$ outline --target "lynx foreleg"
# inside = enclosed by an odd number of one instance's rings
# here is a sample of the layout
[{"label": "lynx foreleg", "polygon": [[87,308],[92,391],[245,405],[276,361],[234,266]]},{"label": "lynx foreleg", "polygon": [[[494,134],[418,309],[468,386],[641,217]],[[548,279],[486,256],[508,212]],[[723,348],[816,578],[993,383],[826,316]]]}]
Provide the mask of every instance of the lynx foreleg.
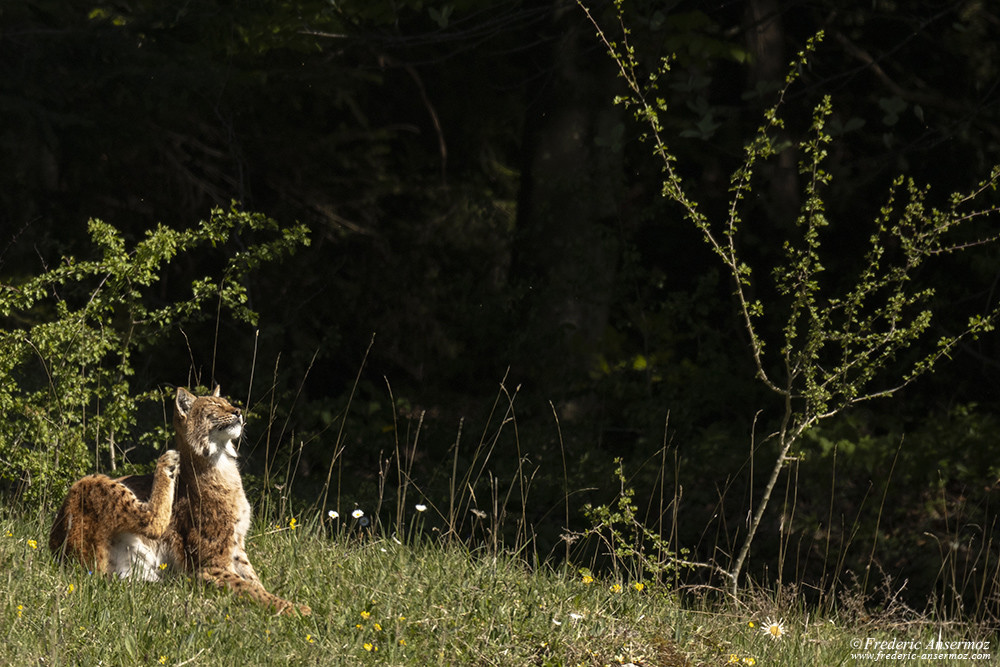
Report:
[{"label": "lynx foreleg", "polygon": [[208,567],[199,570],[199,575],[202,580],[219,588],[227,588],[237,595],[248,597],[257,602],[266,606],[274,608],[278,614],[285,614],[297,611],[303,615],[311,615],[311,609],[305,605],[299,605],[283,599],[270,593],[257,581],[245,579],[231,571],[216,567]]},{"label": "lynx foreleg", "polygon": [[142,503],[141,510],[148,518],[135,531],[144,536],[153,539],[159,539],[166,530],[170,522],[176,487],[176,478],[180,463],[180,456],[177,450],[169,450],[159,457],[154,475],[151,496],[148,503]]}]

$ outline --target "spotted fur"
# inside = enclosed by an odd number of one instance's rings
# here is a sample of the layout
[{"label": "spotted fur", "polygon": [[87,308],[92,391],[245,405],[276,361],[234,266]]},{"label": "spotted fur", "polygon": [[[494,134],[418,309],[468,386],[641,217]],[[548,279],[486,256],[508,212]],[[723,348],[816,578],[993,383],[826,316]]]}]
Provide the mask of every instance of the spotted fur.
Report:
[{"label": "spotted fur", "polygon": [[158,580],[158,543],[167,531],[171,520],[180,456],[176,450],[168,450],[159,459],[154,474],[145,476],[133,476],[115,479],[99,474],[87,476],[73,484],[57,514],[50,533],[49,547],[60,556],[72,556],[92,571],[123,576],[136,575],[147,580]]},{"label": "spotted fur", "polygon": [[251,509],[244,493],[234,444],[242,433],[244,419],[240,410],[221,397],[218,386],[212,395],[197,397],[182,387],[178,389],[173,418],[177,448],[162,455],[152,476],[131,476],[114,480],[102,475],[92,475],[75,482],[59,510],[50,535],[50,548],[59,555],[72,556],[97,572],[157,580],[163,563],[197,575],[201,580],[286,613],[295,610],[309,615],[309,607],[295,604],[267,592],[246,555],[245,540],[251,518]]}]

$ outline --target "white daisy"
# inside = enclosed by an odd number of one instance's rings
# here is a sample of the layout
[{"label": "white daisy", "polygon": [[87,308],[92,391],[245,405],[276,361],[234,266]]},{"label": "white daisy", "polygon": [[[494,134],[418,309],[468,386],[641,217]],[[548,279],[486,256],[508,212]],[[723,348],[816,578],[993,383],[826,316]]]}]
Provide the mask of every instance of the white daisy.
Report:
[{"label": "white daisy", "polygon": [[785,635],[785,631],[782,619],[774,620],[769,617],[761,628],[762,632],[774,641],[780,640]]}]

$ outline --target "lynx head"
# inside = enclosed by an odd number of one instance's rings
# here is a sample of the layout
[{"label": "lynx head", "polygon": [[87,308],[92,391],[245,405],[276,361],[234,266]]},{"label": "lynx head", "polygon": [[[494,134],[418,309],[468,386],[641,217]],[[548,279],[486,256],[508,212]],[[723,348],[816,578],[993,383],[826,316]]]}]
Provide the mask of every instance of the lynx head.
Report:
[{"label": "lynx head", "polygon": [[178,387],[175,405],[174,424],[177,436],[179,449],[186,449],[199,458],[215,462],[223,455],[234,460],[238,455],[233,443],[242,435],[244,420],[240,409],[233,406],[224,398],[220,397],[220,389],[218,385],[211,396],[196,396],[184,388]]}]

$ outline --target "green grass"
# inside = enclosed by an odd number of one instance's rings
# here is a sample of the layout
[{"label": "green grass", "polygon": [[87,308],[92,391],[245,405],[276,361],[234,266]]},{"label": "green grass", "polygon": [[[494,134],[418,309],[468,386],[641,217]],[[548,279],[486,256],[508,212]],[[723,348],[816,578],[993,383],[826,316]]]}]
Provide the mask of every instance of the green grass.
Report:
[{"label": "green grass", "polygon": [[[280,617],[225,592],[202,588],[178,573],[159,585],[91,576],[77,566],[59,567],[45,548],[50,517],[0,512],[0,664],[92,665],[329,664],[444,665],[710,665],[741,664],[802,666],[876,663],[852,658],[852,640],[925,641],[938,637],[955,640],[992,639],[983,628],[964,628],[883,616],[873,620],[847,604],[838,617],[816,618],[793,596],[758,592],[733,601],[713,595],[700,599],[689,594],[682,605],[677,595],[653,583],[586,578],[575,570],[532,569],[515,557],[427,541],[402,544],[393,539],[355,533],[326,537],[309,517],[297,517],[294,530],[289,528],[290,518],[254,525],[248,551],[265,584],[274,593],[312,606],[312,617]],[[772,641],[760,629],[768,618],[783,619],[785,636]],[[969,666],[975,661],[936,659],[925,664]],[[995,641],[983,652],[996,653]]]}]

